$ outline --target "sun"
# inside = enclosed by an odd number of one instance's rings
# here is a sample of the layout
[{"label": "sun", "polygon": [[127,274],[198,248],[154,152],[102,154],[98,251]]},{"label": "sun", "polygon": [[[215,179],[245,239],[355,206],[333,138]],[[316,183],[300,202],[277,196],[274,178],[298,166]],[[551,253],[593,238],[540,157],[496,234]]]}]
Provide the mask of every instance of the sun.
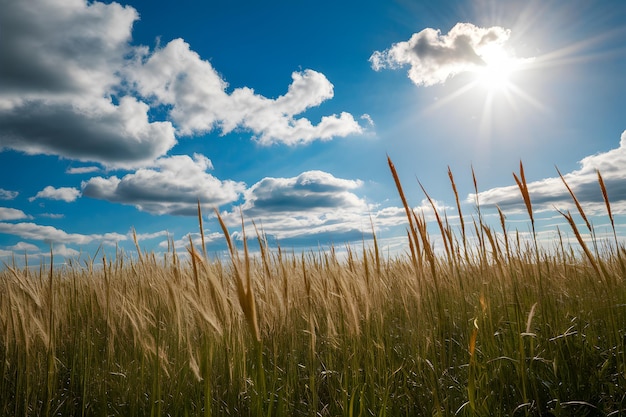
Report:
[{"label": "sun", "polygon": [[521,70],[524,65],[524,61],[516,58],[507,53],[503,48],[495,48],[484,52],[482,56],[484,65],[477,66],[475,71],[476,75],[476,82],[485,89],[492,93],[510,90],[512,86],[512,78],[513,74]]}]

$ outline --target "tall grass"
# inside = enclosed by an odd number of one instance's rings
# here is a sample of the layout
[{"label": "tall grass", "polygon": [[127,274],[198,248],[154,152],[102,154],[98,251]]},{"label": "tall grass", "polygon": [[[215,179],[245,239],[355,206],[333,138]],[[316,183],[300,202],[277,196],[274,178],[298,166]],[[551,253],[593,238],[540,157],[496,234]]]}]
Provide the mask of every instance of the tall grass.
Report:
[{"label": "tall grass", "polygon": [[[102,267],[95,267],[93,259],[59,268],[42,265],[38,273],[7,264],[0,274],[0,415],[149,416],[235,416],[438,416],[589,415],[614,416],[626,414],[626,287],[624,281],[624,246],[597,243],[592,228],[581,232],[570,213],[563,213],[580,245],[577,250],[558,243],[546,251],[534,241],[530,246],[513,237],[499,208],[501,232],[486,223],[477,204],[477,218],[463,219],[452,172],[448,173],[459,210],[461,235],[430,199],[445,252],[438,256],[424,216],[411,210],[392,162],[388,162],[406,212],[408,244],[404,255],[383,257],[374,233],[373,245],[347,249],[346,259],[340,259],[334,249],[297,254],[270,248],[261,230],[256,232],[261,255],[252,257],[244,239],[243,254],[239,253],[217,212],[229,248],[230,262],[208,259],[205,246],[197,250],[190,240],[185,259],[181,259],[172,242],[163,257],[140,251],[133,258],[118,250],[113,258],[102,257]],[[530,195],[522,168],[516,178],[530,218],[534,222]],[[605,186],[598,175],[611,223],[615,227]],[[582,216],[583,209],[569,189]]]}]

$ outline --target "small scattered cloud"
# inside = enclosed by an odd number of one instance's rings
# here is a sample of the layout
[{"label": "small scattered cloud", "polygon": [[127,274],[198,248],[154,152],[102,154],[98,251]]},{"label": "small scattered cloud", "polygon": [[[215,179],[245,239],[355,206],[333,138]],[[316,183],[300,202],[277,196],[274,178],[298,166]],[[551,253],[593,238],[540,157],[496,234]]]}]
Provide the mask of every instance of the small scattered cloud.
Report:
[{"label": "small scattered cloud", "polygon": [[43,190],[39,191],[35,196],[29,198],[30,203],[31,202],[37,199],[42,199],[61,200],[67,202],[74,202],[81,194],[80,190],[70,187],[63,187],[57,188],[50,186],[46,186]]},{"label": "small scattered cloud", "polygon": [[27,215],[23,211],[16,209],[12,208],[0,207],[0,221],[13,220],[17,220],[28,219],[32,217]]},{"label": "small scattered cloud", "polygon": [[64,214],[50,213],[43,213],[38,215],[41,217],[43,217],[53,219],[61,219],[65,217],[65,215]]},{"label": "small scattered cloud", "polygon": [[68,174],[86,174],[90,173],[99,172],[101,168],[94,166],[87,166],[83,167],[72,167],[67,169],[66,172]]},{"label": "small scattered cloud", "polygon": [[79,257],[81,253],[75,249],[71,248],[69,248],[64,244],[60,244],[56,245],[52,245],[52,254],[55,256],[59,256],[69,258],[75,258]]},{"label": "small scattered cloud", "polygon": [[[156,238],[165,236],[169,236],[169,232],[165,230],[161,231],[152,233],[136,233],[135,235],[138,241],[150,240]],[[132,236],[132,233],[129,234]]]},{"label": "small scattered cloud", "polygon": [[39,247],[33,244],[24,242],[18,242],[18,243],[14,245],[7,248],[9,250],[15,252],[34,252],[39,251]]},{"label": "small scattered cloud", "polygon": [[177,155],[158,159],[151,168],[142,168],[121,178],[114,176],[106,178],[102,177],[94,177],[82,183],[82,192],[84,196],[124,204],[133,205],[140,210],[155,214],[196,215],[198,199],[204,206],[215,207],[236,201],[245,189],[245,184],[229,180],[221,181],[206,171],[212,169],[211,161],[203,155],[194,154],[193,159],[186,155]]},{"label": "small scattered cloud", "polygon": [[20,192],[7,190],[0,188],[0,200],[12,200],[16,198],[19,194],[19,193]]},{"label": "small scattered cloud", "polygon": [[[626,214],[626,130],[621,135],[619,147],[606,152],[585,157],[579,162],[580,169],[564,174],[564,178],[588,215],[599,214],[606,212],[603,196],[598,181],[597,170],[602,175],[612,207],[612,212],[616,214]],[[561,180],[555,172],[555,176],[528,183],[530,197],[534,208],[538,211],[552,210],[556,207],[562,210],[575,210],[575,206],[569,193]],[[493,206],[498,205],[503,209],[514,211],[524,211],[525,207],[517,184],[504,187],[498,187],[478,193],[479,203],[485,206]],[[475,202],[475,194],[469,194],[467,201]]]},{"label": "small scattered cloud", "polygon": [[422,86],[430,86],[444,82],[457,74],[474,70],[478,67],[485,65],[484,54],[490,52],[495,48],[502,48],[509,39],[511,30],[496,26],[485,28],[479,27],[469,23],[458,23],[444,36],[439,29],[427,28],[417,33],[413,34],[409,40],[393,44],[390,48],[383,51],[374,51],[369,60],[373,69],[377,71],[388,68],[393,69],[409,66],[408,76],[415,85]]},{"label": "small scattered cloud", "polygon": [[84,245],[94,242],[99,242],[110,245],[114,245],[118,242],[124,241],[128,239],[127,235],[116,233],[94,234],[88,235],[73,233],[69,233],[51,226],[37,224],[28,222],[10,223],[0,222],[0,233],[14,235],[24,239],[46,242],[47,243],[73,244]]}]

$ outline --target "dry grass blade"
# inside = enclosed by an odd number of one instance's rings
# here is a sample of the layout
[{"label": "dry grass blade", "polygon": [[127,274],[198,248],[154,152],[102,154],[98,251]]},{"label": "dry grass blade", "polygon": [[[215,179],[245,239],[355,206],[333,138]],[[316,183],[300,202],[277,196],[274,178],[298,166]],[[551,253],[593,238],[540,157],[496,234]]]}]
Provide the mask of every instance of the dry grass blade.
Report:
[{"label": "dry grass blade", "polygon": [[533,230],[533,234],[535,234],[534,217],[532,208],[532,204],[530,198],[527,184],[524,173],[523,165],[520,160],[520,177],[513,173],[514,178],[519,188],[523,198],[529,217],[531,221],[531,225]]},{"label": "dry grass blade", "polygon": [[559,170],[558,167],[555,167],[561,179],[571,196],[576,206],[579,213],[585,222],[587,227],[590,232],[592,232],[592,230],[591,225],[586,216],[586,215],[574,193]]},{"label": "dry grass blade", "polygon": [[615,227],[614,220],[612,213],[610,202],[605,184],[602,176],[599,170],[596,170],[599,184],[602,192],[603,197],[607,210],[608,215],[610,220],[614,236],[617,244],[617,239]]},{"label": "dry grass blade", "polygon": [[[260,334],[254,299],[251,288],[250,276],[248,270],[247,277],[247,284],[245,288],[238,266],[238,257],[226,226],[222,218],[217,209],[214,209],[226,240],[228,246],[235,275],[236,288],[239,302],[249,327],[256,341],[260,343]],[[245,230],[244,232],[244,248],[246,252],[246,257],[247,259],[247,246],[245,242]],[[245,260],[249,263],[249,259]]]},{"label": "dry grass blade", "polygon": [[594,257],[587,246],[579,232],[577,227],[572,217],[570,212],[565,213],[557,209],[558,212],[565,217],[573,231],[576,237],[586,256],[592,265],[593,269],[595,270],[599,277],[601,277],[600,271]]},{"label": "dry grass blade", "polygon": [[419,250],[419,243],[418,239],[417,230],[413,220],[413,214],[408,204],[400,181],[395,167],[389,156],[387,156],[388,163],[397,189],[406,213],[407,219],[409,223],[409,232],[410,230],[409,241],[412,237],[413,243],[411,246],[414,252],[412,252],[412,257],[417,260],[421,265],[421,254]]},{"label": "dry grass blade", "polygon": [[451,261],[452,259],[448,241],[447,236],[445,232],[444,226],[434,202],[430,196],[426,191],[422,183],[418,180],[419,185],[426,197],[433,210],[442,238],[447,257]]},{"label": "dry grass blade", "polygon": [[461,226],[462,239],[464,248],[465,256],[467,260],[468,255],[467,250],[467,240],[466,235],[465,224],[462,212],[458,193],[453,175],[451,170],[448,165],[448,175],[453,191],[455,198],[457,209],[459,214],[459,218]]},{"label": "dry grass blade", "polygon": [[192,263],[193,272],[195,289],[196,289],[196,293],[199,298],[200,295],[200,290],[198,272],[197,262],[201,262],[201,258],[197,253],[194,246],[190,234],[189,237],[189,244],[188,251],[190,255]]},{"label": "dry grass blade", "polygon": [[500,222],[502,229],[504,239],[506,254],[507,252],[507,258],[510,262],[511,255],[510,257],[510,249],[509,245],[508,234],[506,228],[505,216],[501,209],[497,204],[496,206],[499,216]]},{"label": "dry grass blade", "polygon": [[202,246],[202,253],[205,259],[207,258],[207,254],[205,241],[204,230],[203,225],[201,208],[200,204],[200,200],[198,199],[197,203],[197,207],[198,219],[200,231]]}]

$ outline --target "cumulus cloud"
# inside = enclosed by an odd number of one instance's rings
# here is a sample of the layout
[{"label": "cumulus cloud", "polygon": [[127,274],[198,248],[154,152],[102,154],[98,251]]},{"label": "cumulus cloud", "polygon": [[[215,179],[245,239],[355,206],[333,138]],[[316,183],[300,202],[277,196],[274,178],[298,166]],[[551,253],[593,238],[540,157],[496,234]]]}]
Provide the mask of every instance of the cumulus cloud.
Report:
[{"label": "cumulus cloud", "polygon": [[[605,212],[605,205],[598,181],[597,170],[602,175],[612,207],[612,211],[616,214],[626,214],[626,130],[621,135],[619,147],[606,152],[585,157],[579,162],[580,169],[564,174],[564,178],[582,205],[587,214],[599,214]],[[554,177],[528,183],[529,192],[533,207],[537,210],[551,210],[555,207],[569,210],[575,208],[570,195],[557,173]],[[478,196],[481,205],[490,206],[497,204],[504,209],[521,211],[526,210],[519,190],[516,185],[504,187],[500,187],[481,192]],[[476,195],[470,194],[466,200],[474,201]]]},{"label": "cumulus cloud", "polygon": [[249,87],[236,88],[229,94],[226,90],[228,85],[208,61],[204,60],[182,39],[175,39],[150,55],[146,52],[145,59],[126,69],[126,75],[141,95],[159,104],[171,106],[169,114],[182,135],[190,135],[208,132],[219,127],[224,135],[239,127],[251,131],[261,144],[282,143],[291,145],[305,143],[318,139],[325,140],[362,132],[362,128],[351,114],[344,112],[338,115],[323,116],[317,126],[304,117],[294,117],[334,96],[333,86],[323,74],[312,70],[294,72],[287,92],[274,100],[257,94]]},{"label": "cumulus cloud", "polygon": [[[262,97],[246,86],[227,93],[226,83],[208,61],[204,60],[180,38],[155,51],[131,44],[132,27],[139,15],[134,8],[114,3],[88,2],[84,0],[33,0],[11,1],[2,0],[0,54],[3,58],[0,73],[0,149],[13,149],[29,154],[56,155],[75,160],[96,162],[113,169],[134,169],[147,166],[170,150],[177,142],[176,136],[197,135],[216,129],[225,135],[237,128],[249,131],[261,144],[284,143],[292,145],[361,133],[363,129],[350,113],[345,112],[322,117],[317,124],[299,115],[333,97],[333,86],[322,73],[311,70],[294,73],[286,93],[278,98]],[[168,108],[169,120],[149,120],[150,106],[161,107]],[[80,168],[74,173],[85,173]]]},{"label": "cumulus cloud", "polygon": [[117,233],[95,234],[88,235],[72,233],[68,233],[64,231],[51,226],[41,225],[29,222],[11,223],[0,222],[0,233],[8,234],[18,236],[23,239],[27,239],[49,243],[74,244],[85,245],[95,241],[107,244],[114,244],[118,242],[127,240],[128,236]]},{"label": "cumulus cloud", "polygon": [[16,198],[19,194],[18,192],[14,191],[7,190],[0,188],[0,200],[12,200]]},{"label": "cumulus cloud", "polygon": [[113,176],[107,178],[101,177],[94,177],[82,184],[82,192],[84,196],[125,204],[133,205],[140,210],[156,214],[193,215],[197,214],[197,203],[198,199],[204,206],[218,206],[236,201],[245,188],[245,184],[229,180],[222,181],[207,172],[212,166],[211,161],[203,155],[194,154],[193,159],[186,155],[159,158],[152,167],[140,169],[121,178]]},{"label": "cumulus cloud", "polygon": [[85,161],[95,161],[114,168],[130,168],[143,165],[164,154],[175,144],[174,129],[170,122],[148,122],[149,106],[132,97],[122,96],[116,104],[112,98],[122,81],[118,75],[134,50],[130,45],[132,24],[139,17],[135,9],[117,4],[87,3],[83,0],[62,1],[54,0],[2,1],[0,51],[3,61],[0,72],[0,148],[10,148],[30,154],[47,154]]},{"label": "cumulus cloud", "polygon": [[[253,221],[262,228],[264,233],[290,245],[310,245],[316,241],[341,243],[358,240],[371,233],[372,221],[376,228],[388,229],[403,225],[406,220],[404,209],[400,207],[391,207],[381,208],[377,205],[368,204],[366,200],[355,193],[364,186],[361,180],[346,179],[338,178],[329,173],[321,171],[306,171],[295,177],[283,178],[264,178],[245,191],[243,204],[221,214],[228,226],[236,229],[241,225],[241,212],[246,221]],[[430,208],[423,204],[415,210],[429,212]],[[240,233],[235,232],[236,237],[241,237]],[[250,223],[246,227],[253,227]]]},{"label": "cumulus cloud", "polygon": [[61,200],[67,202],[73,202],[81,195],[80,190],[70,187],[63,187],[57,188],[50,186],[46,186],[43,190],[39,191],[35,196],[28,198],[31,202],[37,199],[42,199]]},{"label": "cumulus cloud", "polygon": [[5,220],[18,220],[30,218],[31,217],[27,215],[22,211],[17,209],[2,207],[0,207],[0,220],[4,221]]},{"label": "cumulus cloud", "polygon": [[37,246],[29,243],[23,242],[18,242],[18,243],[14,245],[7,248],[11,251],[18,252],[26,252],[24,251],[32,252],[40,250]]},{"label": "cumulus cloud", "polygon": [[442,35],[440,30],[428,28],[412,35],[409,40],[393,44],[390,48],[383,51],[375,51],[369,59],[373,69],[377,71],[387,68],[394,69],[410,65],[408,75],[414,84],[421,86],[430,86],[444,82],[455,75],[464,72],[474,70],[478,67],[485,65],[484,55],[492,52],[494,48],[502,48],[510,36],[510,30],[497,26],[486,28],[478,27],[469,23],[457,23],[447,34]]}]

